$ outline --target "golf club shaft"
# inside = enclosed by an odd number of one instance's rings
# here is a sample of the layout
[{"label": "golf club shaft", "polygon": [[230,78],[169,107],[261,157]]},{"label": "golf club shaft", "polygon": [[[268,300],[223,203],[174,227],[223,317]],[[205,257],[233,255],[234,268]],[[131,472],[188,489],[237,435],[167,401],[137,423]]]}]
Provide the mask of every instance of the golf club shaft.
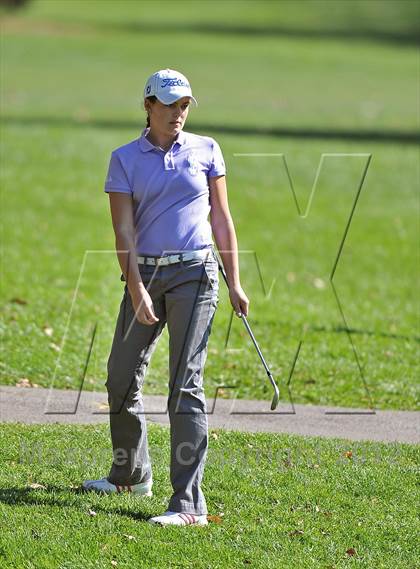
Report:
[{"label": "golf club shaft", "polygon": [[[278,399],[279,393],[278,388],[270,371],[266,363],[262,353],[255,338],[245,315],[241,313],[241,317],[250,336],[253,342],[259,356],[263,364],[270,381],[275,391],[275,399],[272,400]],[[226,274],[224,268],[217,255],[216,254],[216,258],[218,262],[219,268],[221,272],[226,284],[229,290],[229,285]],[[276,402],[275,406],[273,402],[272,409],[274,409],[277,403]]]}]

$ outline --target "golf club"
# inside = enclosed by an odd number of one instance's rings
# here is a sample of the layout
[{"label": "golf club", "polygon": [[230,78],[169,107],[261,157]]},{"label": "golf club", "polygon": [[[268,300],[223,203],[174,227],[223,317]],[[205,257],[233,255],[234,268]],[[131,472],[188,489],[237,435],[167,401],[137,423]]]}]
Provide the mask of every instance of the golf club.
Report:
[{"label": "golf club", "polygon": [[[276,384],[272,374],[269,369],[262,354],[257,342],[249,325],[247,319],[244,314],[240,314],[240,317],[244,323],[247,330],[252,340],[260,358],[263,364],[268,377],[273,387],[274,393],[271,405],[271,410],[275,410],[278,404],[279,398],[279,390]],[[217,258],[218,265],[228,289],[229,289],[229,286],[224,268],[215,251],[216,260]]]}]

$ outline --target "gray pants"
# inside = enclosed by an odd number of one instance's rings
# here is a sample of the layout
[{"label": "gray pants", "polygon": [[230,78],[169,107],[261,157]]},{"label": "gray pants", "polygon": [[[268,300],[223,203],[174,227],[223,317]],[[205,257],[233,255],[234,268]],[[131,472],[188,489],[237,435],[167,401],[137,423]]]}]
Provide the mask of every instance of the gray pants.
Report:
[{"label": "gray pants", "polygon": [[169,385],[168,408],[170,423],[171,456],[170,461],[170,479],[173,491],[167,510],[207,515],[207,505],[201,486],[208,445],[208,433],[207,410],[203,384],[203,372],[207,354],[207,345],[215,312],[217,308],[219,283],[217,259],[212,249],[207,259],[195,259],[158,267],[151,265],[138,264],[141,277],[152,299],[155,312],[160,321],[151,326],[140,323],[135,316],[129,292],[126,284],[121,303],[108,364],[107,388],[110,411],[110,426],[114,459],[108,478],[111,483],[123,485],[144,482],[152,479],[152,468],[149,454],[142,391],[148,364],[166,323],[169,335]]}]

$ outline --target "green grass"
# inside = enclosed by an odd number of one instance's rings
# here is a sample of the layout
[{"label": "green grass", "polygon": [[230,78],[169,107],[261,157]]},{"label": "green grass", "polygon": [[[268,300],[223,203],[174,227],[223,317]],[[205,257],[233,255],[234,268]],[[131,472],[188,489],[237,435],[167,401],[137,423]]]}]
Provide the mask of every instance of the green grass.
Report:
[{"label": "green grass", "polygon": [[[106,363],[122,291],[107,198],[103,186],[110,150],[138,136],[145,120],[138,102],[145,77],[158,68],[169,66],[185,70],[200,106],[192,110],[185,130],[214,136],[222,146],[227,165],[229,198],[241,251],[256,251],[264,280],[263,289],[252,254],[240,253],[242,284],[251,301],[249,320],[267,361],[281,387],[282,401],[287,401],[286,386],[305,323],[309,326],[290,382],[294,402],[414,410],[418,403],[419,308],[415,286],[418,276],[418,150],[412,145],[395,142],[400,135],[418,128],[417,103],[418,53],[411,44],[323,37],[206,32],[193,28],[198,17],[195,2],[179,12],[166,4],[146,13],[142,3],[108,4],[101,11],[96,3],[54,2],[35,2],[3,21],[1,41],[2,131],[2,357],[0,382],[13,385],[23,376],[42,386],[75,388],[80,384],[94,326],[99,323],[83,387],[104,390]],[[220,276],[220,302],[210,339],[206,373],[206,394],[210,397],[221,384],[228,396],[269,399],[269,383],[242,323],[235,318],[227,346],[225,342],[231,313],[225,286]],[[267,23],[323,30],[321,25],[351,30],[363,11],[362,27],[410,34],[415,3],[356,3],[350,14],[349,4],[335,3],[327,19],[321,20],[331,2],[303,11],[300,21],[292,2],[279,14],[279,3],[244,3],[236,11],[235,26]],[[366,159],[359,157],[326,158],[308,219],[299,219],[284,169],[279,159],[235,157],[236,153],[284,153],[301,208],[304,212],[322,153],[370,153],[372,160],[333,281],[351,334],[352,345],[328,280]],[[145,393],[164,394],[167,388],[167,337],[166,330],[149,367]],[[338,129],[344,133],[373,131],[392,134],[394,142],[322,137]],[[272,137],[256,133],[259,127],[320,130],[320,137],[290,136]],[[212,3],[205,22],[218,25],[238,3]],[[172,17],[192,25],[184,34],[163,28]],[[75,288],[87,250],[108,252],[88,253],[75,304],[69,320]],[[150,23],[150,29],[135,32],[125,23]],[[228,133],[231,126],[256,132],[246,135]],[[322,279],[326,286],[316,289],[316,279]]]},{"label": "green grass", "polygon": [[[142,567],[224,568],[251,567],[347,568],[352,567],[407,569],[416,567],[416,470],[419,458],[419,447],[269,434],[249,434],[212,429],[203,486],[210,516],[218,516],[205,527],[162,528],[149,525],[146,518],[164,511],[171,494],[169,479],[169,430],[151,423],[148,434],[154,477],[154,497],[136,500],[131,496],[103,496],[79,491],[83,479],[106,475],[110,465],[109,434],[106,426],[33,425],[6,424],[1,429],[0,511],[2,530],[0,540],[1,566],[5,569],[87,568],[115,566],[125,568],[141,563]],[[41,484],[44,488],[32,489],[31,484]],[[355,556],[346,552],[355,549]]]},{"label": "green grass", "polygon": [[[343,129],[413,130],[417,120],[417,52],[415,47],[395,48],[394,44],[385,44],[289,37],[249,37],[240,35],[191,32],[186,35],[151,29],[137,34],[121,30],[89,30],[80,32],[69,26],[68,32],[43,30],[32,32],[29,22],[21,28],[4,23],[2,40],[3,112],[17,117],[58,116],[69,119],[137,120],[146,115],[141,109],[143,82],[155,69],[170,66],[184,71],[190,80],[200,107],[191,112],[191,119],[209,127],[284,128],[317,128],[326,130]],[[151,41],[154,45],[153,54],[138,56],[147,52]],[[168,44],[172,51],[168,57]]]},{"label": "green grass", "polygon": [[[82,23],[99,28],[105,24],[116,28],[123,27],[127,30],[145,29],[149,26],[172,27],[172,32],[182,28],[183,33],[193,26],[207,27],[216,30],[231,29],[232,33],[236,31],[256,30],[262,33],[307,31],[312,33],[351,32],[356,38],[359,32],[375,35],[381,32],[386,36],[387,31],[391,37],[398,34],[403,38],[417,32],[416,21],[420,11],[419,6],[410,0],[401,0],[397,2],[386,0],[342,0],[338,2],[329,0],[300,0],[298,4],[293,0],[261,0],[258,4],[252,0],[203,0],[199,3],[192,0],[180,0],[175,11],[170,0],[163,0],[151,10],[146,4],[132,0],[121,0],[117,3],[112,3],[102,0],[68,0],[64,2],[56,2],[52,0],[32,0],[21,13],[30,21],[39,22],[52,21],[56,23]],[[14,12],[3,9],[5,14]]]}]

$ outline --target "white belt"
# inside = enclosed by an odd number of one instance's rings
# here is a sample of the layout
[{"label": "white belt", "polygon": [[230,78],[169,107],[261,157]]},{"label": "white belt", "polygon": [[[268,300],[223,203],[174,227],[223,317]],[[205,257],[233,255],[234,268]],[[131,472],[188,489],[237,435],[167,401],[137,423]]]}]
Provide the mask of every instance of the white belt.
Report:
[{"label": "white belt", "polygon": [[186,261],[198,258],[207,258],[208,256],[212,256],[212,249],[208,248],[199,250],[192,251],[188,251],[181,253],[161,257],[147,256],[137,256],[137,261],[141,264],[162,266],[183,261]]}]

